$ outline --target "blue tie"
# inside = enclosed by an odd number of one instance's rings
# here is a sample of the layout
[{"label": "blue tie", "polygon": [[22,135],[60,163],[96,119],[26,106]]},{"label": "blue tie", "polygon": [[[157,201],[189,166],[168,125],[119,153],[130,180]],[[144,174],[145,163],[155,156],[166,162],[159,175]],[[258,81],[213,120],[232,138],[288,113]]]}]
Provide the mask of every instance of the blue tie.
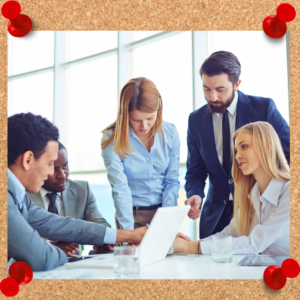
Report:
[{"label": "blue tie", "polygon": [[48,193],[47,195],[50,201],[49,207],[48,208],[48,212],[50,212],[54,214],[58,214],[58,211],[55,205],[57,194],[55,193]]},{"label": "blue tie", "polygon": [[226,110],[226,111],[223,115],[222,125],[223,143],[223,167],[229,178],[230,172],[230,166],[231,168],[230,161],[230,130],[229,123],[228,110]]}]

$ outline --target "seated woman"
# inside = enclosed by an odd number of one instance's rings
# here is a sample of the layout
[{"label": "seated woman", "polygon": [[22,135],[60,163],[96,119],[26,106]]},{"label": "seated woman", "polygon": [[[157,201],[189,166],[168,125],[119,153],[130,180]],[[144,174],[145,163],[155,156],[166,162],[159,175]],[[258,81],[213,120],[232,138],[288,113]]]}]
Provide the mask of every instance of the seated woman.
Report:
[{"label": "seated woman", "polygon": [[[221,236],[232,236],[233,246],[233,254],[244,254],[253,255],[260,254],[277,256],[290,254],[290,171],[281,146],[280,141],[274,129],[269,123],[263,122],[256,122],[245,125],[235,132],[233,139],[235,154],[233,161],[233,179],[235,184],[234,209],[234,217],[228,226],[222,231],[214,235]],[[193,242],[187,237],[179,233],[174,242],[174,252],[188,253],[211,254],[211,238],[213,235],[202,240]]]},{"label": "seated woman", "polygon": [[177,206],[177,199],[180,186],[179,175],[180,142],[178,133],[174,125],[163,121],[162,116],[162,110],[163,106],[160,94],[153,82],[145,78],[135,78],[126,83],[121,92],[117,120],[103,131],[103,136],[101,146],[104,163],[108,173],[108,179],[112,187],[112,194],[116,210],[116,221],[118,228],[129,230],[143,226],[151,221],[159,206]]}]

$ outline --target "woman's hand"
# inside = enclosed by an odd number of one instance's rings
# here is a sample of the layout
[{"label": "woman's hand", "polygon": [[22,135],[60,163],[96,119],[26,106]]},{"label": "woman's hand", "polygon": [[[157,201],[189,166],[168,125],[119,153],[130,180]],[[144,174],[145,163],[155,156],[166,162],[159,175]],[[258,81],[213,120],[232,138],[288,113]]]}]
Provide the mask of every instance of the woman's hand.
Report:
[{"label": "woman's hand", "polygon": [[187,236],[181,233],[179,233],[178,232],[177,237],[179,237],[189,242],[192,242],[192,240]]},{"label": "woman's hand", "polygon": [[198,241],[194,242],[192,241],[188,241],[180,237],[176,237],[173,243],[173,247],[174,253],[187,253],[198,254]]}]

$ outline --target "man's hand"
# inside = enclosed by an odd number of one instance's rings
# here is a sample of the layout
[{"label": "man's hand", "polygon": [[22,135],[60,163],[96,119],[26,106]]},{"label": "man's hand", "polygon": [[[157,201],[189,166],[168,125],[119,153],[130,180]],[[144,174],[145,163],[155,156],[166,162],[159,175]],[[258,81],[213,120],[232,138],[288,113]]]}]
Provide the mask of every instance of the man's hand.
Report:
[{"label": "man's hand", "polygon": [[140,244],[140,243],[144,236],[148,228],[148,226],[144,226],[137,229],[131,230],[127,230],[117,229],[117,235],[116,242],[119,243],[126,242],[130,244]]},{"label": "man's hand", "polygon": [[67,255],[68,256],[72,255],[70,254],[75,254],[75,252],[79,251],[79,246],[76,244],[69,243],[65,242],[57,241],[59,242],[55,242],[51,243],[51,244],[56,246],[63,250]]},{"label": "man's hand", "polygon": [[185,201],[185,205],[190,205],[191,207],[191,208],[188,214],[189,218],[196,220],[200,215],[201,211],[200,209],[202,201],[201,197],[197,195],[193,195],[193,196],[189,198]]},{"label": "man's hand", "polygon": [[98,254],[102,253],[111,252],[113,251],[113,247],[116,245],[105,244],[104,245],[100,247],[101,246],[94,246],[93,248],[96,252],[97,250],[97,254],[100,253]]},{"label": "man's hand", "polygon": [[131,237],[127,242],[130,244],[140,244],[148,228],[148,226],[144,226],[137,229],[132,230],[131,233]]}]

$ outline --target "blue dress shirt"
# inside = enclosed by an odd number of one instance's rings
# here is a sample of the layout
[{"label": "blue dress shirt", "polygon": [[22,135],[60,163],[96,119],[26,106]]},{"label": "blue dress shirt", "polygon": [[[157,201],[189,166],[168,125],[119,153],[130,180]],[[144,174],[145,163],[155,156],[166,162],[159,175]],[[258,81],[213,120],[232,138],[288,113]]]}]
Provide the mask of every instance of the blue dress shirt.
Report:
[{"label": "blue dress shirt", "polygon": [[[116,216],[121,228],[127,230],[132,230],[134,227],[133,206],[148,206],[160,204],[163,206],[177,206],[178,191],[180,187],[179,176],[180,145],[179,136],[175,126],[171,123],[163,122],[163,131],[165,142],[165,148],[161,132],[156,134],[152,148],[149,152],[133,131],[130,125],[129,139],[130,147],[135,150],[128,157],[124,159],[117,155],[114,151],[112,143],[101,152],[108,175],[108,179],[112,187],[112,195],[116,209]],[[107,131],[103,133],[102,142],[108,139],[113,131]]]},{"label": "blue dress shirt", "polygon": [[19,180],[9,168],[8,167],[8,172],[7,174],[8,178],[12,181],[15,188],[16,193],[19,206],[19,207],[21,210],[23,206],[23,202],[26,192],[25,188]]}]

